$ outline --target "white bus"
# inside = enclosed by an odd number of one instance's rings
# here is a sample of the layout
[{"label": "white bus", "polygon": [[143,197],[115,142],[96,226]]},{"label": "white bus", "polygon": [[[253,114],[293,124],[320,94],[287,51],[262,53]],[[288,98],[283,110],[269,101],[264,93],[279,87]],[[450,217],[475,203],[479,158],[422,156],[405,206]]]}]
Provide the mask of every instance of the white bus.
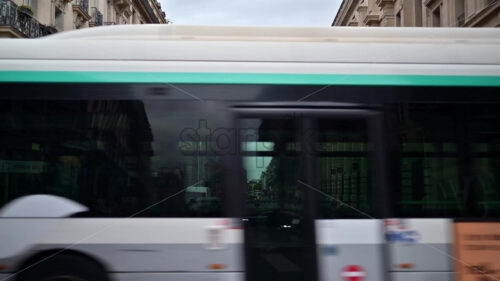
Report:
[{"label": "white bus", "polygon": [[[89,281],[231,280],[410,281],[493,280],[500,277],[500,227],[495,222],[500,216],[500,29],[355,28],[250,28],[129,25],[86,29],[33,40],[0,40],[0,280]],[[193,198],[192,190],[204,195]]]}]

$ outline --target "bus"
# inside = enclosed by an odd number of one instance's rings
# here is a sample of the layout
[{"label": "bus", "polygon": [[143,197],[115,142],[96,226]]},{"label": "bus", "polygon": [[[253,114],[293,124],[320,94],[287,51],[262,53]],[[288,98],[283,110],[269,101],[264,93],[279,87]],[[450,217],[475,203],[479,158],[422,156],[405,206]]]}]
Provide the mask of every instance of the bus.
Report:
[{"label": "bus", "polygon": [[410,28],[273,28],[156,25],[122,25],[73,31],[37,39],[0,39],[0,280],[100,281],[221,280],[415,281],[426,280],[440,281],[497,280],[500,276],[500,33],[500,29]]}]

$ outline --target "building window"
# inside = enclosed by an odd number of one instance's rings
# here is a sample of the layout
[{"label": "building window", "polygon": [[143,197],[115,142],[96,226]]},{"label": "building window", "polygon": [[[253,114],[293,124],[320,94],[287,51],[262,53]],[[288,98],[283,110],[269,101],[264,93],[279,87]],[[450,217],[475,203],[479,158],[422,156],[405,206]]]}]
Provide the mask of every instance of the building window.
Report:
[{"label": "building window", "polygon": [[55,21],[55,25],[58,31],[63,31],[64,27],[64,15],[62,11],[57,8],[55,8],[55,15],[54,19]]},{"label": "building window", "polygon": [[422,0],[415,0],[415,26],[420,27],[422,26],[422,18],[423,16],[422,11],[423,3],[422,5]]},{"label": "building window", "polygon": [[433,10],[432,13],[432,26],[435,27],[440,27],[441,25],[441,20],[440,9],[441,7],[439,6]]},{"label": "building window", "polygon": [[30,6],[36,14],[37,8],[37,0],[23,0],[23,3],[21,4],[25,5]]},{"label": "building window", "polygon": [[465,0],[456,0],[455,3],[456,21],[456,26],[460,27],[464,25],[465,21]]},{"label": "building window", "polygon": [[395,23],[397,27],[401,27],[402,26],[401,21],[401,11],[399,11],[396,15],[396,21]]}]

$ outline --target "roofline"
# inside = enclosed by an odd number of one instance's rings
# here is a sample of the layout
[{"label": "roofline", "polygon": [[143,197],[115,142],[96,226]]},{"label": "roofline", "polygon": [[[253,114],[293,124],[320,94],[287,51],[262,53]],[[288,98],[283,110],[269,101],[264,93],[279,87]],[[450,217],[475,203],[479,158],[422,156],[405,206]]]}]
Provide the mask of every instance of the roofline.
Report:
[{"label": "roofline", "polygon": [[344,3],[348,0],[343,0],[340,7],[339,8],[335,16],[334,21],[333,21],[331,26],[335,26],[335,23],[344,5]]}]

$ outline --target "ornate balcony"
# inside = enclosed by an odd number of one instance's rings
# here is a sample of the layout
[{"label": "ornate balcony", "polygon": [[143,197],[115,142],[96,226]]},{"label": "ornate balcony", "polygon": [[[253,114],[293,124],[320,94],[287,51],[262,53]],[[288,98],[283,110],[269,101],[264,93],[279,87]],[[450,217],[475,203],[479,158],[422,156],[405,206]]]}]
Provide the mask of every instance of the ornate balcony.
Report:
[{"label": "ornate balcony", "polygon": [[77,13],[78,16],[81,16],[87,20],[90,20],[91,18],[90,14],[89,13],[89,0],[74,0],[73,3],[73,11]]},{"label": "ornate balcony", "polygon": [[379,26],[380,24],[380,19],[379,15],[373,14],[370,14],[366,15],[364,20],[364,24],[368,26]]},{"label": "ornate balcony", "polygon": [[55,27],[43,25],[44,24],[40,24],[40,36],[45,36],[53,34],[58,32],[58,31]]},{"label": "ornate balcony", "polygon": [[150,4],[149,0],[141,0],[141,2],[145,8],[147,12],[153,23],[160,23],[159,19],[158,18],[154,12],[153,8],[150,5]]},{"label": "ornate balcony", "polygon": [[114,4],[120,11],[124,9],[130,7],[128,6],[132,5],[132,1],[130,0],[115,0],[114,3]]},{"label": "ornate balcony", "polygon": [[87,0],[74,0],[73,3],[73,11],[75,15],[74,22],[76,28],[80,28],[84,23],[88,21],[92,18],[90,14],[89,13],[89,1]]},{"label": "ornate balcony", "polygon": [[7,33],[9,37],[34,38],[42,36],[39,22],[35,19],[28,13],[20,11],[18,6],[13,1],[9,0],[0,0],[0,33]]}]

